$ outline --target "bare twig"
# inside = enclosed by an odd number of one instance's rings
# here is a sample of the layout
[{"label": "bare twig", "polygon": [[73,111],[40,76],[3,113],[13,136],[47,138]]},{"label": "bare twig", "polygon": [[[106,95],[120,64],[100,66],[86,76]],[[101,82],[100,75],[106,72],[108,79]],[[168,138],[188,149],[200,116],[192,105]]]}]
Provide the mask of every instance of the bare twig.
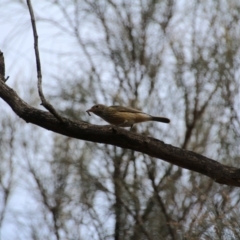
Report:
[{"label": "bare twig", "polygon": [[0,51],[0,76],[4,77],[3,78],[3,81],[6,82],[9,78],[9,77],[8,75],[5,79],[5,70],[4,57],[3,52]]},{"label": "bare twig", "polygon": [[167,209],[159,193],[160,190],[156,184],[155,181],[153,169],[150,168],[149,164],[146,164],[148,171],[148,176],[151,181],[153,190],[154,190],[154,194],[157,201],[164,217],[165,219],[166,225],[165,225],[168,230],[169,234],[171,237],[171,239],[177,239],[176,233],[172,227],[171,224],[173,222],[167,211]]},{"label": "bare twig", "polygon": [[38,46],[38,37],[35,20],[33,9],[31,4],[31,0],[27,0],[27,3],[29,11],[31,18],[32,27],[33,33],[34,42],[34,46],[36,61],[37,72],[38,84],[38,90],[40,98],[42,102],[41,105],[42,105],[51,113],[62,123],[64,122],[63,118],[59,115],[52,105],[45,99],[42,89],[42,76],[41,67],[40,56]]},{"label": "bare twig", "polygon": [[4,57],[3,52],[0,51],[0,74],[1,76],[5,76],[5,70]]}]

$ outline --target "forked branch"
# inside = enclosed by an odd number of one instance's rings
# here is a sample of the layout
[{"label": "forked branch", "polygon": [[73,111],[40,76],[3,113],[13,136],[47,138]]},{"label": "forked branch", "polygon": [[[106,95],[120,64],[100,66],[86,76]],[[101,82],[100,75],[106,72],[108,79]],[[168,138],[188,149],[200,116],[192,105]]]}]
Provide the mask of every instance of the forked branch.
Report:
[{"label": "forked branch", "polygon": [[63,118],[59,115],[55,109],[46,99],[43,93],[42,88],[42,77],[41,64],[39,51],[38,42],[38,36],[37,31],[35,18],[32,6],[30,0],[27,0],[27,3],[31,19],[32,28],[33,32],[34,44],[35,55],[37,72],[38,84],[38,90],[40,98],[42,102],[42,105],[51,113],[62,123],[64,122]]}]

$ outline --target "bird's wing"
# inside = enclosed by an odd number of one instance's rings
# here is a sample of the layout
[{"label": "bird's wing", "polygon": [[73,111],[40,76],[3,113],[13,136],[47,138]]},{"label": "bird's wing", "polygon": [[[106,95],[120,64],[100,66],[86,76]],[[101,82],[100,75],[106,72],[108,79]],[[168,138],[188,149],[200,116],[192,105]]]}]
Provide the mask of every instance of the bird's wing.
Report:
[{"label": "bird's wing", "polygon": [[139,110],[127,107],[117,106],[111,106],[109,107],[114,107],[116,109],[120,112],[124,112],[137,113],[144,113]]}]

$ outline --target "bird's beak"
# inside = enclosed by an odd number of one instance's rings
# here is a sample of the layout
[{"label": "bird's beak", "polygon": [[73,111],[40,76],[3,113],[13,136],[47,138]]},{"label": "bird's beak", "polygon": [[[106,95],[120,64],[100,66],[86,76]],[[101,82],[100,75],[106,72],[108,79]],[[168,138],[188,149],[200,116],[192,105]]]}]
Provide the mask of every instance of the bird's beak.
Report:
[{"label": "bird's beak", "polygon": [[92,112],[92,109],[89,109],[85,112],[87,112],[89,116],[91,116],[90,112]]}]

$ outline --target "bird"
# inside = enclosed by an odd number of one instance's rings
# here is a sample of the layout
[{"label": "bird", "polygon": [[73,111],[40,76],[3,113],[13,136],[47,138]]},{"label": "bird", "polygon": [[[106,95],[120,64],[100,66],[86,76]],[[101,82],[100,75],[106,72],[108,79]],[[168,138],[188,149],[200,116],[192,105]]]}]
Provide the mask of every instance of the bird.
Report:
[{"label": "bird", "polygon": [[90,112],[100,117],[107,122],[113,125],[114,125],[122,127],[128,127],[132,128],[134,124],[149,121],[155,121],[165,123],[170,123],[170,119],[164,117],[160,117],[152,116],[141,111],[133,108],[120,106],[106,106],[102,104],[96,104],[86,111],[89,115],[90,116],[91,116]]}]

